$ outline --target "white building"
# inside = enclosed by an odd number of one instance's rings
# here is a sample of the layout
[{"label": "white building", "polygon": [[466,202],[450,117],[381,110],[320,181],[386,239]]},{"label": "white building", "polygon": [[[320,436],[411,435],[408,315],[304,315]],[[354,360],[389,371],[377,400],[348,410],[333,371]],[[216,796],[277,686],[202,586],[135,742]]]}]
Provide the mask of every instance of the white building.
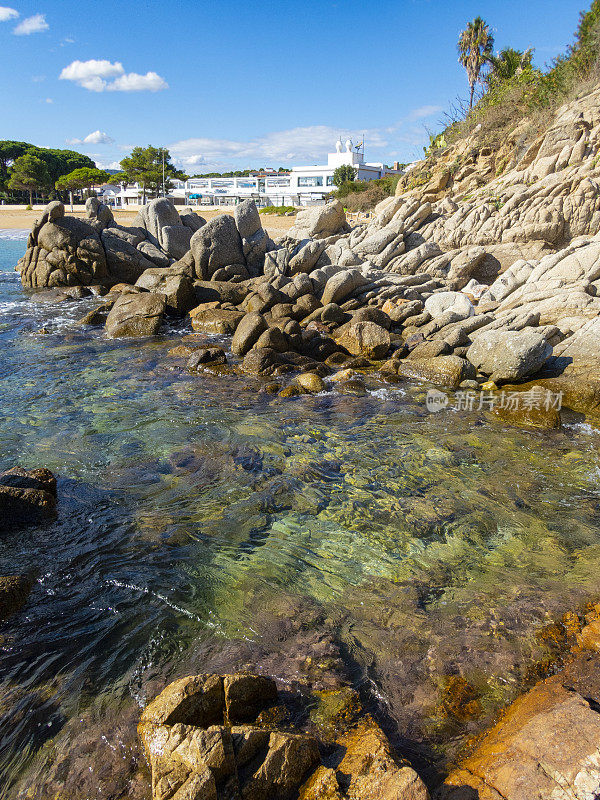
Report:
[{"label": "white building", "polygon": [[290,192],[299,197],[299,204],[303,205],[312,200],[319,200],[323,198],[336,188],[333,181],[334,172],[340,166],[346,165],[353,166],[356,171],[356,180],[367,181],[380,178],[387,174],[397,174],[397,170],[388,169],[383,163],[368,163],[364,161],[364,148],[363,143],[355,147],[350,139],[346,140],[345,147],[340,138],[336,144],[336,152],[328,154],[328,162],[326,166],[321,165],[294,167],[290,175]]},{"label": "white building", "polygon": [[[364,161],[364,148],[363,143],[355,147],[349,138],[344,145],[340,139],[336,144],[336,152],[328,154],[328,165],[315,165],[294,167],[289,173],[275,172],[261,172],[245,177],[191,178],[186,181],[173,181],[168,194],[177,205],[232,205],[249,198],[255,199],[258,205],[292,205],[297,206],[322,202],[336,188],[333,182],[333,176],[337,167],[347,165],[355,167],[357,180],[366,181],[380,178],[387,174],[398,174],[398,169],[389,169],[382,163],[368,163]],[[118,207],[141,204],[143,200],[143,188],[138,184],[119,187],[111,186],[103,187],[102,196],[105,202]]]}]

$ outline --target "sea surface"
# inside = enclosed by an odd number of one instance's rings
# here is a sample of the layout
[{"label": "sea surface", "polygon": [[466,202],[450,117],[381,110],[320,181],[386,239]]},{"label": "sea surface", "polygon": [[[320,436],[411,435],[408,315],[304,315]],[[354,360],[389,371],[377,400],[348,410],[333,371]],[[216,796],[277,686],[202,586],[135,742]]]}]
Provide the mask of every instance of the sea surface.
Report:
[{"label": "sea surface", "polygon": [[[55,764],[84,735],[92,742],[86,759],[101,738],[114,750],[126,745],[114,721],[122,708],[135,718],[150,689],[193,668],[241,666],[328,686],[339,678],[353,683],[401,749],[421,763],[442,764],[450,742],[455,747],[522,687],[533,665],[546,656],[542,627],[600,591],[600,434],[573,416],[561,431],[531,432],[503,425],[484,412],[426,412],[424,385],[370,383],[366,397],[348,396],[335,391],[283,401],[260,390],[260,382],[236,375],[190,374],[167,351],[189,333],[183,324],[169,326],[163,335],[147,340],[108,340],[100,329],[76,325],[94,301],[53,304],[33,301],[12,268],[25,249],[25,240],[5,231],[0,239],[0,468],[46,466],[58,475],[59,513],[56,521],[0,537],[0,574],[33,573],[37,582],[25,608],[0,625],[0,799],[23,797],[23,785],[43,787]],[[471,712],[449,720],[441,699],[452,675],[466,679],[475,700]]]}]

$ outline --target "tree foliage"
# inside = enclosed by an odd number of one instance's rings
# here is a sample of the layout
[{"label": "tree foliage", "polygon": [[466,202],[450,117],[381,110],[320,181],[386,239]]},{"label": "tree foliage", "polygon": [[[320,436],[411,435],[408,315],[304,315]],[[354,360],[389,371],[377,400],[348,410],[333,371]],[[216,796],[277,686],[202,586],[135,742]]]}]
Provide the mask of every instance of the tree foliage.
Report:
[{"label": "tree foliage", "polygon": [[527,70],[532,68],[533,49],[522,51],[507,47],[502,50],[497,56],[491,55],[487,57],[490,69],[484,80],[487,87],[490,88],[504,81],[509,80]]},{"label": "tree foliage", "polygon": [[106,171],[94,168],[83,167],[61,176],[55,183],[56,189],[60,191],[72,191],[85,189],[100,185],[109,182],[111,175]]},{"label": "tree foliage", "polygon": [[27,142],[7,140],[0,140],[0,187],[8,186],[8,181],[12,167],[17,160],[26,154],[30,154],[43,161],[49,173],[49,185],[53,185],[61,176],[79,168],[95,168],[95,163],[87,156],[71,150],[41,148]]},{"label": "tree foliage", "polygon": [[[144,201],[146,191],[157,196],[171,188],[171,179],[185,180],[187,176],[172,164],[170,154],[167,149],[149,145],[145,147],[135,147],[129,156],[123,159],[120,164],[123,173],[118,175],[119,178],[124,178],[125,182],[138,183],[144,188]],[[163,167],[163,156],[164,158],[164,170]]]},{"label": "tree foliage", "polygon": [[32,205],[32,198],[33,191],[38,191],[45,192],[52,186],[51,176],[45,161],[30,152],[27,152],[15,160],[11,168],[8,188],[16,190],[24,190],[29,192],[29,201]]},{"label": "tree foliage", "polygon": [[336,168],[333,174],[333,184],[339,188],[346,183],[355,181],[357,174],[357,169],[350,165],[341,165]]},{"label": "tree foliage", "polygon": [[470,99],[469,108],[473,108],[473,102],[476,85],[480,81],[482,69],[488,62],[493,50],[494,38],[488,25],[479,15],[473,21],[468,23],[466,28],[460,35],[458,45],[459,61],[466,70],[470,89]]}]

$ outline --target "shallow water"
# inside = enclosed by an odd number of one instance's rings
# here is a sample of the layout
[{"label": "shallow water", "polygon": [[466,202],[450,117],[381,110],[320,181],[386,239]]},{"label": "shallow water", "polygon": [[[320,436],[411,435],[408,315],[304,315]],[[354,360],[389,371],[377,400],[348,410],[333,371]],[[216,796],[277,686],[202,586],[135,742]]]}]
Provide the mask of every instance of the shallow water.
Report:
[{"label": "shallow water", "polygon": [[[354,681],[410,754],[415,741],[437,746],[443,735],[460,738],[478,725],[474,719],[447,728],[435,708],[446,675],[463,674],[480,694],[482,719],[518,689],[529,664],[543,653],[535,634],[543,623],[600,589],[599,434],[574,420],[560,432],[528,432],[504,426],[481,413],[426,413],[423,385],[373,386],[365,398],[328,393],[283,402],[259,391],[260,383],[234,376],[186,373],[166,352],[188,331],[176,325],[151,341],[110,341],[97,329],[81,328],[74,323],[94,304],[89,300],[54,305],[32,302],[11,269],[24,248],[24,241],[0,239],[0,468],[47,466],[59,475],[60,512],[57,521],[0,539],[0,575],[33,571],[38,580],[27,606],[0,627],[0,799],[18,797],[18,783],[37,753],[41,765],[57,738],[92,706],[143,702],[148,682],[174,676],[180,664],[233,663],[260,652],[257,668],[327,684],[329,671]],[[335,642],[335,655],[323,656],[320,638]]]}]

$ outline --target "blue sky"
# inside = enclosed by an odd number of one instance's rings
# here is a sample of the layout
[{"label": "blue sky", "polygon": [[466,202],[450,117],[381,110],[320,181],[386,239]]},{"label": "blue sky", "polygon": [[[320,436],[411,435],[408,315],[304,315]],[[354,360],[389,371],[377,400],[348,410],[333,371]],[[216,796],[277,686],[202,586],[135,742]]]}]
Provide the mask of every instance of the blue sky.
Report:
[{"label": "blue sky", "polygon": [[497,47],[536,48],[536,63],[547,63],[570,43],[581,11],[590,6],[586,0],[397,0],[295,1],[285,0],[158,1],[88,0],[0,0],[0,47],[0,138],[30,141],[40,146],[73,148],[88,154],[101,166],[114,166],[135,145],[169,146],[176,161],[190,173],[236,168],[321,163],[339,135],[366,138],[367,161],[410,161],[420,156],[429,130],[440,129],[444,112],[456,97],[468,97],[465,73],[456,59],[456,40],[465,23],[480,13],[493,28]]}]

